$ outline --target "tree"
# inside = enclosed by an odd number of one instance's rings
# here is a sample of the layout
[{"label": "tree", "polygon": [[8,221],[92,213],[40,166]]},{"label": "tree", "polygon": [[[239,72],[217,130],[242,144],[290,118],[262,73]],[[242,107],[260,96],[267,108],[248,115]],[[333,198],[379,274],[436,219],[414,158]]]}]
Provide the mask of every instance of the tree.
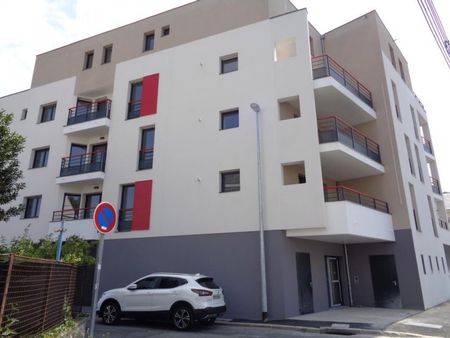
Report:
[{"label": "tree", "polygon": [[25,138],[15,132],[10,130],[10,125],[13,119],[13,114],[7,114],[4,110],[0,110],[0,221],[8,221],[10,217],[19,215],[23,208],[21,205],[15,206],[3,207],[13,201],[17,198],[19,191],[25,187],[25,183],[18,181],[23,177],[22,172],[19,167],[19,163],[17,157],[24,147],[25,143]]}]

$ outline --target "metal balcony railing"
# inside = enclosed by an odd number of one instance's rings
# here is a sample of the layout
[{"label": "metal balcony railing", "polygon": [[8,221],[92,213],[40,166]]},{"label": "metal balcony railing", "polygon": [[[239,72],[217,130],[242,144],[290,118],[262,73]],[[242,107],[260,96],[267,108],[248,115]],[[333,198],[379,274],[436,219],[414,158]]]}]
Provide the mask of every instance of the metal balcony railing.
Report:
[{"label": "metal balcony railing", "polygon": [[133,218],[133,208],[129,208],[127,209],[120,209],[119,211],[118,226],[118,231],[121,232],[127,231],[131,231],[131,229]]},{"label": "metal balcony railing", "polygon": [[141,100],[138,100],[134,101],[130,101],[128,104],[128,110],[127,119],[131,119],[138,118],[140,115],[141,109],[142,103],[141,105]]},{"label": "metal balcony railing", "polygon": [[139,170],[150,169],[153,167],[153,161],[154,149],[152,148],[145,148],[139,151],[139,163],[138,168]]},{"label": "metal balcony railing", "polygon": [[325,186],[324,189],[325,202],[346,201],[352,202],[370,208],[386,213],[389,213],[389,207],[387,202],[378,199],[350,188],[338,185],[340,186]]},{"label": "metal balcony railing", "polygon": [[433,192],[437,194],[441,195],[441,192],[440,183],[438,179],[431,177],[430,176],[430,181],[432,189]]},{"label": "metal balcony railing", "polygon": [[371,92],[361,83],[347,71],[335,61],[327,55],[320,55],[312,58],[312,62],[313,78],[316,79],[330,76],[340,83],[365,103],[371,107],[373,107],[372,96]]},{"label": "metal balcony railing", "polygon": [[100,171],[105,171],[106,152],[102,151],[90,153],[68,157],[62,158],[60,174],[61,177],[81,174]]},{"label": "metal balcony railing", "polygon": [[430,154],[433,155],[433,149],[432,145],[431,140],[427,139],[423,137],[422,138],[422,143],[425,151]]},{"label": "metal balcony railing", "polygon": [[319,143],[339,142],[347,146],[381,164],[380,148],[378,144],[343,120],[335,116],[327,116],[329,117],[318,118]]},{"label": "metal balcony railing", "polygon": [[449,230],[448,222],[447,222],[443,220],[439,219],[439,225],[442,229]]},{"label": "metal balcony railing", "polygon": [[64,220],[75,220],[92,219],[95,208],[95,207],[91,208],[68,209],[53,211],[52,222],[56,222]]},{"label": "metal balcony railing", "polygon": [[107,100],[99,101],[91,103],[86,103],[80,104],[75,107],[69,109],[68,117],[67,121],[67,125],[71,125],[81,123],[98,119],[103,118],[110,118],[111,104],[111,100]]}]

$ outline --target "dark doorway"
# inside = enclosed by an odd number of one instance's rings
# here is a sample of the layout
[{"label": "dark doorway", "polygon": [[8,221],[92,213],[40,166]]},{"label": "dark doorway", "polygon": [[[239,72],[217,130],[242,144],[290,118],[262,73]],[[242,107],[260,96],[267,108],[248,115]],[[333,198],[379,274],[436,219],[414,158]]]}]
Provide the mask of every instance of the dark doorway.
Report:
[{"label": "dark doorway", "polygon": [[326,259],[327,273],[328,285],[330,301],[330,307],[335,307],[343,305],[342,296],[341,281],[339,263],[339,257],[332,257],[328,256]]},{"label": "dark doorway", "polygon": [[300,314],[305,314],[313,312],[313,300],[312,287],[311,270],[310,255],[307,253],[296,253],[297,275],[298,286],[299,300],[299,306]]},{"label": "dark doorway", "polygon": [[401,308],[401,301],[394,255],[379,255],[375,256],[369,256],[374,294],[375,304],[376,307],[393,308]]}]

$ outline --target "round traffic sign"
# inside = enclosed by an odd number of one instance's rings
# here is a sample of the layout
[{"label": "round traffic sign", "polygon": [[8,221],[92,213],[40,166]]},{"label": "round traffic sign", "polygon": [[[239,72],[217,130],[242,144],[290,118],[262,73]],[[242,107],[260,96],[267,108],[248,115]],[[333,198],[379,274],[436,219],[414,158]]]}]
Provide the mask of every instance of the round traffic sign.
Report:
[{"label": "round traffic sign", "polygon": [[93,220],[95,226],[98,232],[105,234],[111,232],[114,228],[116,224],[117,219],[117,215],[116,211],[114,207],[111,203],[107,202],[102,202],[97,205],[94,211]]}]

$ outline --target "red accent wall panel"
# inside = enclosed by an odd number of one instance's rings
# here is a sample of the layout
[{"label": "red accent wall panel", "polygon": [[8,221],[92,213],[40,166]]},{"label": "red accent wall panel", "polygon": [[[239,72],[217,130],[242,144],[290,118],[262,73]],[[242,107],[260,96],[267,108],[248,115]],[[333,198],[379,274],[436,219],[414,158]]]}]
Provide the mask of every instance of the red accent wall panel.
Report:
[{"label": "red accent wall panel", "polygon": [[159,73],[144,77],[143,81],[142,104],[140,116],[152,115],[157,113],[158,94],[159,80]]},{"label": "red accent wall panel", "polygon": [[134,200],[133,217],[131,229],[133,230],[148,230],[150,227],[151,205],[152,199],[152,180],[143,181],[135,182]]}]

